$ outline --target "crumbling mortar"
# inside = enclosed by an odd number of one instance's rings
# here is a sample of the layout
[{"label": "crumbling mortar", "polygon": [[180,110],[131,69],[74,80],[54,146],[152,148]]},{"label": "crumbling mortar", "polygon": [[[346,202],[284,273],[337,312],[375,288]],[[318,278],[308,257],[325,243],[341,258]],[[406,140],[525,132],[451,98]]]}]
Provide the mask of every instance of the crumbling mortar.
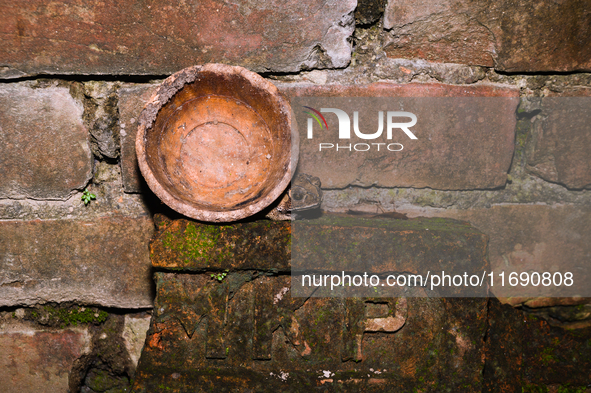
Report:
[{"label": "crumbling mortar", "polygon": [[535,204],[556,205],[560,204],[591,205],[591,190],[585,190],[571,191],[560,185],[547,182],[527,174],[516,176],[504,188],[495,190],[468,190],[454,191],[397,187],[391,188],[370,187],[366,188],[354,186],[341,189],[323,190],[324,198],[322,209],[329,211],[343,211],[369,207],[364,205],[363,201],[376,201],[384,211],[391,211],[410,206],[462,210],[480,208],[489,208],[496,205],[513,204]]},{"label": "crumbling mortar", "polygon": [[326,50],[322,46],[321,44],[316,44],[312,49],[309,54],[308,58],[302,63],[301,71],[307,71],[315,69],[319,69],[332,68],[332,61]]},{"label": "crumbling mortar", "polygon": [[89,220],[97,218],[119,215],[124,215],[130,217],[139,217],[148,215],[152,205],[147,203],[145,194],[124,194],[121,184],[120,177],[111,182],[102,182],[98,184],[91,184],[88,189],[93,193],[97,195],[97,199],[92,201],[87,207],[81,200],[82,192],[76,192],[66,200],[6,199],[0,199],[0,220],[30,220],[41,219],[45,220],[58,219],[76,219]]},{"label": "crumbling mortar", "polygon": [[514,74],[510,74],[499,72],[490,67],[487,72],[485,81],[491,83],[500,83],[520,87],[520,96],[535,97],[542,97],[546,95],[548,91],[559,93],[575,88],[591,88],[591,73],[578,72],[576,73],[539,73],[535,74],[531,73]]},{"label": "crumbling mortar", "polygon": [[[491,191],[468,190],[464,191],[434,191],[447,197],[443,199],[460,199],[454,202],[442,204],[432,200],[424,194],[430,194],[433,190],[429,191],[410,188],[404,190],[420,195],[414,199],[419,201],[421,205],[437,207],[448,207],[490,205],[498,203],[588,203],[588,191],[569,190],[561,186],[541,181],[524,173],[526,148],[530,145],[531,132],[527,129],[522,135],[516,134],[523,139],[517,140],[515,155],[509,175],[509,183],[503,190],[495,190],[491,201],[482,202],[483,194]],[[544,90],[555,91],[574,86],[589,88],[591,84],[591,73],[580,73],[548,75],[502,75],[489,68],[483,79],[479,79],[478,83],[492,83],[504,86],[519,86],[523,104],[526,98],[544,96]],[[0,209],[2,219],[27,218],[56,218],[60,216],[73,217],[80,216],[70,211],[50,212],[62,204],[62,208],[71,209],[72,203],[80,198],[80,194],[75,194],[66,201],[62,202],[45,199],[41,200],[0,200]],[[343,70],[320,71],[326,73],[326,82],[346,83],[353,75],[358,82],[360,76],[367,81],[374,81],[379,79],[376,74],[385,72],[376,70],[378,64],[374,63],[367,66],[360,65]],[[383,59],[380,63],[393,63],[399,66],[420,65],[421,69],[417,72],[413,72],[404,82],[432,80],[433,66],[443,66],[440,64],[421,61]],[[90,100],[82,83],[45,79],[38,79],[34,85],[39,88],[56,85],[69,86],[72,96],[84,102]],[[121,183],[119,173],[117,179],[101,180],[98,166],[109,163],[98,160],[95,166],[95,176],[90,187],[103,187],[102,183]],[[518,122],[524,122],[536,115],[530,111],[524,114],[518,114]],[[300,78],[308,78],[306,72],[288,75],[294,79],[296,75]],[[356,35],[361,31],[369,31],[372,27],[356,29]],[[19,211],[6,214],[11,205]],[[466,66],[452,65],[443,65],[448,67],[467,68]],[[438,82],[447,81],[442,77],[434,77]],[[547,199],[539,194],[552,195]],[[518,187],[510,185],[515,182],[519,183]],[[109,105],[117,107],[112,100]],[[532,190],[536,190],[535,195],[531,195]],[[466,202],[474,199],[479,202]],[[28,209],[22,206],[31,204]],[[30,213],[21,213],[25,209]],[[39,205],[45,205],[41,210]],[[376,26],[382,23],[377,21]]]},{"label": "crumbling mortar", "polygon": [[84,109],[83,120],[90,134],[91,150],[97,159],[115,163],[118,159],[120,155],[120,139],[118,123],[119,123],[118,100],[117,91],[120,86],[118,82],[104,82],[90,81],[88,82],[83,82],[80,89],[82,94],[78,94],[79,99],[81,99]]},{"label": "crumbling mortar", "polygon": [[[123,192],[121,170],[117,159],[103,156],[96,145],[90,141],[95,158],[93,162],[93,176],[86,185],[75,191],[65,200],[56,198],[8,198],[0,199],[0,220],[31,219],[88,219],[99,217],[123,214],[134,217],[144,216],[149,213],[144,195],[128,195]],[[56,79],[40,78],[30,81],[31,88],[65,87],[69,89],[69,93],[83,109],[83,120],[86,127],[89,131],[89,140],[96,129],[96,120],[101,118],[106,138],[110,139],[114,154],[118,157],[120,149],[119,134],[119,120],[117,91],[120,86],[120,82],[104,81],[91,81],[81,82]],[[98,199],[85,206],[81,199],[84,189],[88,188],[97,195]]]},{"label": "crumbling mortar", "polygon": [[0,307],[0,326],[5,327],[15,323],[34,331],[52,331],[76,328],[81,329],[86,329],[91,336],[90,345],[74,363],[69,373],[69,393],[79,392],[88,393],[105,391],[90,388],[100,386],[102,381],[115,386],[111,392],[119,391],[123,392],[130,386],[130,382],[134,375],[135,369],[123,338],[124,317],[128,315],[136,315],[151,310],[125,309],[113,309],[90,305],[82,305],[72,302],[63,303],[44,303],[29,307],[12,306],[8,307]]},{"label": "crumbling mortar", "polygon": [[357,7],[354,13],[355,17],[356,27],[365,27],[370,26],[375,23],[380,21],[383,17],[386,4],[386,0],[359,0]]},{"label": "crumbling mortar", "polygon": [[110,391],[126,391],[131,384],[135,371],[130,355],[127,350],[123,339],[124,317],[121,313],[111,313],[102,325],[90,327],[92,335],[90,351],[76,360],[73,365],[69,377],[69,393],[85,393],[102,392],[105,385],[109,386]]}]

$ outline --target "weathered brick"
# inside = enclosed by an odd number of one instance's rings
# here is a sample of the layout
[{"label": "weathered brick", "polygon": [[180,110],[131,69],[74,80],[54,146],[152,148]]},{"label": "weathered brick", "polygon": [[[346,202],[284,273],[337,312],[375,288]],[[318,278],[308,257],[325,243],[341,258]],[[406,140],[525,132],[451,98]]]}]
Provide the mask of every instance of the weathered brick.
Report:
[{"label": "weathered brick", "polygon": [[78,328],[59,330],[38,330],[25,325],[19,326],[13,324],[12,326],[4,326],[0,333],[0,372],[1,390],[5,393],[28,393],[47,392],[64,393],[68,392],[69,373],[75,360],[87,352],[90,345],[90,335],[86,329]]},{"label": "weathered brick", "polygon": [[440,0],[433,2],[425,2],[417,0],[389,1],[385,11],[384,27],[389,30],[385,37],[386,51],[389,57],[420,58],[440,62],[453,62],[472,65],[493,66],[499,70],[513,72],[561,71],[591,70],[591,47],[587,44],[591,39],[591,5],[586,1],[568,0],[557,3],[551,0],[536,1],[532,0],[504,0],[500,1],[484,0],[473,1],[459,0]]},{"label": "weathered brick", "polygon": [[31,88],[28,83],[17,83],[0,86],[0,171],[2,178],[0,185],[0,198],[66,199],[76,189],[83,188],[92,176],[92,157],[88,142],[88,135],[82,121],[83,107],[72,98],[67,87]]},{"label": "weathered brick", "polygon": [[[424,274],[445,271],[449,274],[478,274],[488,269],[486,251],[488,238],[465,222],[420,217],[408,220],[354,215],[323,214],[322,217],[312,220],[297,220],[291,222],[292,240],[291,252],[292,276],[298,272],[335,272],[339,274],[343,272],[375,274],[385,274],[389,272],[404,272],[410,274]],[[487,296],[486,291],[479,288],[438,288],[438,296]],[[380,290],[372,288],[366,296],[378,296]],[[294,295],[303,296],[303,291],[295,285]],[[331,289],[333,294],[339,293]]]},{"label": "weathered brick", "polygon": [[524,385],[531,391],[560,391],[564,389],[584,391],[591,376],[591,329],[579,329],[575,331],[552,326],[547,322],[526,314],[507,305],[501,305],[497,299],[491,299],[488,308],[488,327],[486,335],[485,348],[486,363],[483,372],[484,384],[482,393],[505,392],[523,392]]},{"label": "weathered brick", "polygon": [[[479,392],[481,388],[481,371],[484,363],[483,350],[487,299],[398,298],[392,299],[291,297],[289,275],[261,276],[245,280],[251,275],[247,272],[230,272],[223,282],[214,281],[206,274],[159,273],[155,275],[157,286],[157,296],[152,320],[132,391],[137,392],[164,392],[163,386],[170,392],[249,391],[264,392],[308,392],[316,389],[322,391],[357,392],[411,391],[436,385],[443,391]],[[372,330],[370,320],[395,318],[402,322],[379,331]]]},{"label": "weathered brick", "polygon": [[231,225],[211,225],[184,219],[171,221],[161,221],[162,225],[150,243],[151,264],[156,268],[189,271],[201,271],[205,269],[219,270],[228,269],[248,269],[252,268],[279,271],[285,273],[290,271],[291,243],[291,233],[289,221],[268,221],[262,220],[246,223],[235,223]]},{"label": "weathered brick", "polygon": [[148,243],[153,231],[153,224],[149,218],[110,217],[91,220],[0,221],[0,306],[25,305],[48,302],[62,302],[73,301],[83,304],[94,304],[112,307],[131,308],[152,307],[150,262],[148,252]]},{"label": "weathered brick", "polygon": [[542,99],[541,112],[533,124],[532,131],[532,140],[527,150],[527,169],[534,174],[548,181],[559,183],[574,189],[591,188],[591,160],[588,155],[591,144],[591,89],[574,89],[565,93],[561,98],[556,94]]},{"label": "weathered brick", "polygon": [[[573,273],[574,285],[568,288],[563,285],[557,288],[540,286],[544,298],[553,297],[554,301],[544,299],[544,306],[560,304],[573,304],[572,299],[564,299],[560,297],[591,297],[589,282],[591,278],[591,269],[589,265],[589,256],[591,252],[591,245],[588,240],[591,234],[591,208],[584,206],[562,205],[500,205],[485,209],[460,210],[454,209],[421,210],[421,215],[455,218],[468,221],[475,227],[489,236],[489,257],[491,269],[507,269],[505,284],[508,284],[508,272],[550,272]],[[520,296],[519,288],[500,287],[497,280],[497,285],[490,290],[498,297],[513,297],[502,301],[516,305],[528,302],[533,299],[534,306],[537,296]],[[556,289],[567,290],[567,294],[559,293]]]},{"label": "weathered brick", "polygon": [[[284,93],[292,98],[292,105],[299,126],[300,142],[299,171],[319,177],[324,188],[342,188],[350,185],[390,187],[427,187],[437,189],[475,189],[494,188],[504,185],[513,154],[516,118],[515,111],[518,102],[516,89],[484,85],[476,86],[456,86],[440,84],[414,84],[402,85],[386,83],[376,83],[367,85],[328,85],[284,84],[279,86]],[[318,130],[313,139],[308,139],[306,132],[306,116],[299,105],[308,105],[305,100],[293,101],[294,97],[391,97],[394,105],[398,109],[397,99],[404,97],[415,100],[406,102],[418,119],[417,125],[413,129],[417,131],[417,140],[410,140],[401,133],[403,140],[386,140],[385,131],[379,139],[368,141],[353,137],[348,140],[339,140],[337,131]],[[360,142],[403,142],[404,150],[399,152],[391,152],[383,148],[379,151],[375,148],[366,152],[356,152],[329,150],[319,152],[319,142],[345,145]],[[375,116],[377,125],[377,110],[369,103],[367,108],[360,108],[338,101],[352,119],[353,110]],[[329,130],[339,130],[335,115],[326,114]]]},{"label": "weathered brick", "polygon": [[[411,0],[402,1],[389,1],[386,7],[384,18],[384,28],[390,30],[384,37],[384,46],[388,56],[394,58],[418,58],[436,62],[456,63],[492,67],[494,63],[495,47],[494,34],[484,25],[478,21],[474,14],[478,15],[481,11],[479,2],[466,4],[461,0],[442,0],[431,2]],[[463,12],[455,12],[456,8],[467,9]]]},{"label": "weathered brick", "polygon": [[[400,220],[389,218],[371,218],[352,215],[325,215],[318,219],[287,222],[258,221],[228,225],[210,225],[182,219],[174,220],[163,226],[150,243],[151,262],[155,268],[179,271],[232,271],[253,269],[283,273],[302,274],[320,274],[327,271],[366,274],[384,274],[388,272],[405,272],[411,274],[425,274],[443,270],[450,274],[479,273],[488,269],[486,257],[487,237],[466,223],[449,220],[418,218],[411,220]],[[486,290],[478,288],[438,288],[439,296],[486,296]],[[351,288],[341,287],[327,295],[319,290],[314,296],[340,296]],[[366,296],[379,296],[376,288],[360,288],[357,294],[362,293]],[[309,288],[294,284],[294,296],[304,296]],[[397,287],[379,294],[384,297],[398,294]]]},{"label": "weathered brick", "polygon": [[[473,130],[474,139],[466,139],[465,135],[453,135],[453,130],[437,130],[428,144],[418,147],[422,152],[415,154],[415,160],[405,159],[403,172],[395,176],[379,171],[379,180],[359,180],[359,172],[370,173],[376,168],[366,165],[381,157],[371,154],[339,157],[326,161],[317,153],[318,146],[305,138],[305,122],[300,123],[300,169],[304,172],[320,177],[324,187],[344,187],[353,183],[363,185],[430,187],[444,189],[494,188],[504,184],[512,156],[514,132],[514,107],[517,103],[517,89],[484,85],[476,87],[435,84],[418,84],[404,85],[381,83],[366,85],[338,85],[320,86],[308,84],[277,84],[281,91],[290,97],[425,97],[506,97],[500,101],[508,106],[504,112],[510,117],[506,118],[484,115],[487,129],[495,129],[496,133],[481,133],[477,130]],[[126,85],[119,90],[119,104],[122,145],[122,175],[126,192],[140,192],[143,181],[137,165],[135,146],[136,121],[145,104],[157,87],[149,85]],[[421,159],[420,154],[430,154],[430,160]],[[456,156],[450,159],[448,155],[452,147]],[[441,128],[439,124],[428,124],[426,128],[433,126]],[[457,137],[461,137],[462,144],[457,143]]]},{"label": "weathered brick", "polygon": [[182,1],[165,2],[103,1],[76,0],[68,3],[39,1],[3,3],[3,16],[0,27],[4,39],[0,42],[0,62],[3,66],[0,75],[6,78],[42,73],[51,74],[138,74],[158,75],[169,74],[191,65],[216,62],[240,65],[255,71],[292,71],[317,67],[345,67],[351,58],[351,46],[348,40],[354,29],[353,12],[357,2],[352,0],[327,2],[319,0],[291,1],[255,1],[231,3],[220,0],[211,0],[187,3]]},{"label": "weathered brick", "polygon": [[121,166],[124,189],[128,193],[139,192],[142,190],[143,179],[138,166],[137,158],[135,148],[135,142],[137,131],[137,121],[144,106],[155,92],[158,87],[153,85],[135,85],[127,84],[120,88],[118,92],[119,100],[120,131],[121,141]]}]

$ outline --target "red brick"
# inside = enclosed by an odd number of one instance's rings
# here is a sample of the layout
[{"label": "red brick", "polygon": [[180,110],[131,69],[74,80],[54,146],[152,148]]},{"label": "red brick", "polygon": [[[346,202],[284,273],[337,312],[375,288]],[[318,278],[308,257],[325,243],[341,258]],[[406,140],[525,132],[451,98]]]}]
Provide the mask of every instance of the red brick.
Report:
[{"label": "red brick", "polygon": [[153,85],[136,85],[126,84],[119,91],[119,105],[121,148],[121,166],[123,183],[125,192],[141,192],[142,188],[143,179],[138,166],[137,158],[135,148],[135,142],[137,131],[137,121],[144,106],[155,92],[158,87]]},{"label": "red brick", "polygon": [[19,327],[3,327],[0,336],[0,378],[3,393],[28,393],[47,392],[64,393],[68,392],[68,385],[69,373],[75,360],[85,353],[90,343],[90,336],[86,330],[82,329],[51,330],[47,331],[35,330],[25,326]]},{"label": "red brick", "polygon": [[[464,5],[461,1],[447,0],[428,2],[412,0],[395,1],[390,1],[386,8],[384,20],[384,28],[393,30],[385,35],[384,45],[388,56],[394,58],[418,58],[436,62],[455,63],[492,67],[494,63],[495,45],[493,33],[472,15],[480,10],[474,6]],[[455,13],[452,8],[457,4],[466,8],[467,12]]]},{"label": "red brick", "polygon": [[591,161],[589,157],[589,148],[591,144],[591,89],[571,89],[559,95],[555,94],[542,100],[542,112],[532,127],[532,140],[527,152],[527,169],[534,174],[546,180],[562,184],[569,188],[576,189],[591,189]]},{"label": "red brick", "polygon": [[566,71],[591,70],[591,47],[587,44],[591,39],[591,6],[588,2],[577,0],[566,0],[559,3],[552,0],[535,1],[531,0],[480,0],[476,1],[456,0],[440,0],[433,2],[425,2],[417,0],[389,1],[385,12],[384,27],[391,30],[385,36],[386,51],[389,57],[420,58],[438,62],[452,62],[472,65],[493,66],[499,70],[511,72]]},{"label": "red brick", "polygon": [[[134,392],[148,393],[161,391],[161,385],[171,392],[203,391],[304,392],[316,391],[363,392],[411,392],[419,386],[439,386],[439,391],[480,392],[484,360],[483,341],[484,337],[487,299],[400,298],[396,299],[378,299],[295,297],[290,291],[291,277],[283,275],[251,277],[249,272],[229,272],[222,283],[213,281],[208,274],[188,274],[156,273],[157,296],[151,324],[132,388]],[[368,322],[377,315],[403,321],[403,326],[397,324],[380,332],[373,331]]]},{"label": "red brick", "polygon": [[[465,220],[489,236],[489,256],[491,268],[496,269],[502,268],[519,272],[573,272],[575,282],[568,294],[559,296],[568,297],[576,296],[591,297],[590,288],[588,284],[591,279],[591,268],[589,264],[589,256],[591,252],[591,244],[588,240],[591,235],[591,208],[584,206],[562,205],[500,205],[485,209],[458,210],[454,209],[421,210],[420,215],[435,216]],[[554,303],[544,299],[545,306],[560,304],[573,304],[572,299],[562,299],[557,296],[555,291],[548,289],[542,297],[554,297]],[[520,296],[518,291],[508,292],[497,286],[490,289],[499,297]],[[533,296],[529,295],[519,299],[503,299],[513,304],[528,302]],[[407,212],[410,216],[417,213]]]},{"label": "red brick", "polygon": [[[394,99],[401,97],[442,97],[455,98],[436,101],[437,109],[433,108],[434,100],[413,100],[413,110],[419,120],[416,127],[418,140],[410,140],[403,135],[401,140],[389,140],[403,143],[404,151],[394,152],[371,150],[367,152],[337,152],[333,150],[319,152],[319,142],[338,144],[338,132],[319,134],[312,139],[306,139],[306,115],[297,105],[307,105],[304,100],[292,104],[299,125],[300,141],[299,169],[303,172],[319,177],[324,188],[341,188],[351,185],[389,187],[425,187],[450,190],[495,188],[504,185],[513,154],[516,118],[515,109],[518,102],[518,90],[510,88],[484,85],[474,86],[456,86],[440,84],[406,84],[375,83],[367,85],[327,85],[321,86],[301,84],[280,85],[280,89],[289,97],[390,97]],[[342,107],[353,120],[352,112],[357,109],[363,117],[363,109],[370,114],[377,113],[375,108]],[[327,120],[335,122],[328,129],[338,129],[335,115],[326,115]],[[347,143],[366,142],[353,136]],[[472,113],[478,113],[478,118],[469,120]],[[383,134],[379,142],[388,142]],[[482,97],[497,97],[493,101]]]},{"label": "red brick", "polygon": [[140,74],[157,75],[170,74],[191,65],[216,62],[240,65],[255,71],[296,71],[303,68],[335,66],[342,67],[347,65],[351,56],[350,37],[354,27],[353,12],[357,3],[351,0],[328,3],[320,0],[231,2],[216,0],[193,2],[174,1],[168,2],[103,1],[75,0],[66,3],[36,0],[16,3],[4,2],[0,28],[3,38],[0,42],[0,62],[4,67],[0,76],[11,77],[39,74]]},{"label": "red brick", "polygon": [[149,218],[109,217],[88,221],[70,220],[0,221],[0,306],[29,305],[38,303],[74,301],[81,304],[93,304],[112,307],[131,308],[143,308],[152,306],[150,262],[148,251],[148,242],[153,232],[153,224]]},{"label": "red brick", "polygon": [[30,88],[26,82],[0,86],[0,171],[2,178],[0,185],[0,198],[67,199],[74,190],[83,188],[92,176],[92,157],[88,141],[88,134],[82,122],[83,107],[74,100],[66,87]]}]

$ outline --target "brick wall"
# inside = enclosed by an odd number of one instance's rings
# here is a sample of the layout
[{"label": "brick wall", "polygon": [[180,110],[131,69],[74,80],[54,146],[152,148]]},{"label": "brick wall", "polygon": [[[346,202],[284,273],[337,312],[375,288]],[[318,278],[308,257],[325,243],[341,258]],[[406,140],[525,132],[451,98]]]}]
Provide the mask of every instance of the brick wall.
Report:
[{"label": "brick wall", "polygon": [[[73,0],[66,2],[38,1],[4,2],[0,46],[0,324],[0,363],[7,365],[2,380],[11,380],[9,391],[38,391],[39,383],[57,392],[91,383],[76,375],[95,375],[107,361],[88,360],[100,345],[101,327],[87,321],[78,326],[43,325],[31,314],[46,305],[69,310],[92,306],[111,313],[121,341],[132,320],[144,321],[154,298],[147,244],[153,232],[152,213],[166,209],[145,185],[137,169],[134,140],[139,113],[161,79],[185,67],[212,61],[244,66],[272,80],[286,95],[386,96],[404,93],[416,96],[500,96],[520,98],[519,108],[499,121],[498,134],[488,142],[496,148],[491,162],[483,161],[480,140],[467,138],[461,169],[451,162],[447,172],[434,177],[432,168],[415,166],[411,177],[381,179],[373,185],[361,185],[344,178],[326,187],[323,208],[331,212],[363,207],[363,200],[378,201],[385,210],[395,210],[411,216],[439,216],[466,220],[490,236],[490,263],[577,269],[591,261],[591,207],[591,129],[555,107],[556,117],[539,117],[543,97],[587,97],[591,96],[591,4],[585,1],[515,0],[360,1],[254,1],[233,3],[217,0],[194,2]],[[580,302],[572,299],[506,299],[514,305],[551,306]],[[51,364],[43,361],[42,340],[57,342],[60,362]],[[131,375],[138,350],[130,341],[119,358],[128,360],[120,375]],[[86,188],[97,197],[86,206],[80,197]],[[368,164],[362,161],[353,163],[352,174]],[[40,370],[37,381],[26,377],[33,370]],[[465,176],[451,176],[451,172],[470,170]]]}]

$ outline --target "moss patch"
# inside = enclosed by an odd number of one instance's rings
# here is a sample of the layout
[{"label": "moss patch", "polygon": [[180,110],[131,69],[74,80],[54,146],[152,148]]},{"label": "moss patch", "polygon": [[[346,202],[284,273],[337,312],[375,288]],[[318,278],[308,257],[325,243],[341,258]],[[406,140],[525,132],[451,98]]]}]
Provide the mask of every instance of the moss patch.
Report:
[{"label": "moss patch", "polygon": [[232,257],[232,251],[228,244],[218,247],[219,238],[223,237],[228,228],[227,226],[201,225],[197,228],[194,223],[188,222],[184,230],[179,232],[167,232],[162,241],[163,246],[177,252],[182,260],[187,263],[197,260],[203,261],[205,265],[209,265],[213,262],[221,262]]},{"label": "moss patch", "polygon": [[108,317],[108,313],[95,307],[88,307],[60,305],[59,306],[47,305],[43,305],[27,310],[26,315],[26,319],[32,320],[40,324],[53,327],[65,328],[69,326],[75,326],[87,324],[91,324],[98,325],[106,321]]}]

